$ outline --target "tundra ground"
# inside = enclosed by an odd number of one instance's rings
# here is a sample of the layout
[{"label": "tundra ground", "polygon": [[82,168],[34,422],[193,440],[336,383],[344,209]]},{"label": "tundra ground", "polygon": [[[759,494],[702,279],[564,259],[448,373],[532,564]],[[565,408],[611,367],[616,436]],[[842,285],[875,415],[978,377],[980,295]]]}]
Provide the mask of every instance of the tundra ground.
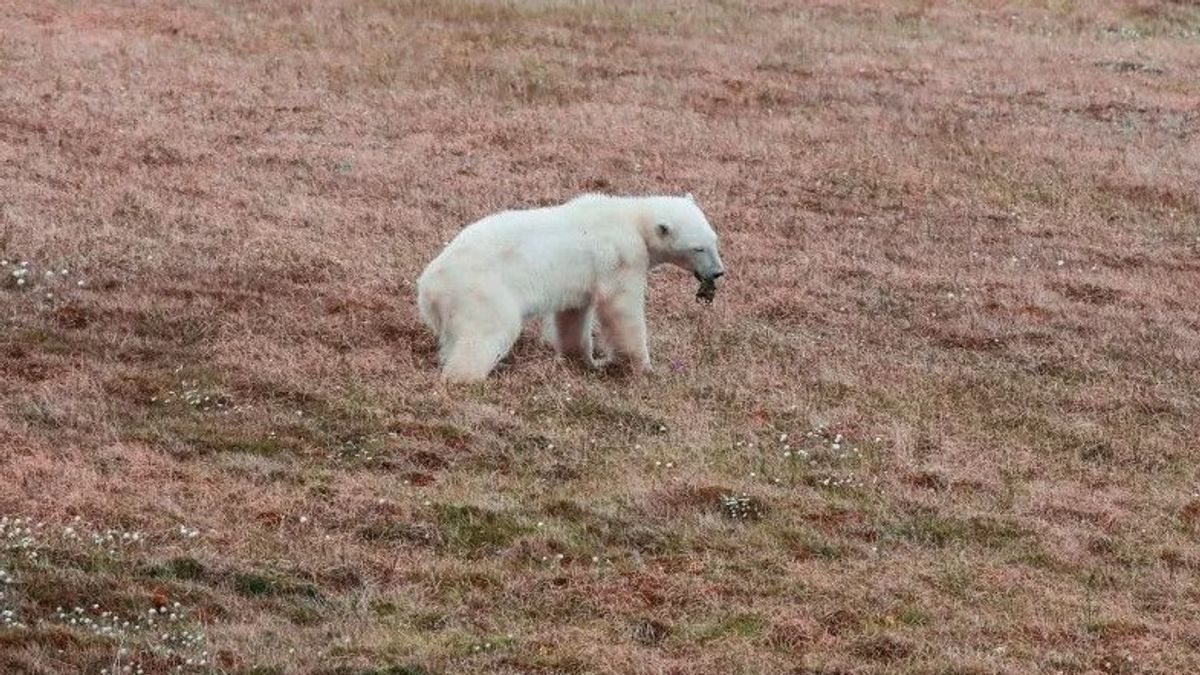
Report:
[{"label": "tundra ground", "polygon": [[[0,664],[3,672],[648,673],[1179,673],[1200,671],[1200,400],[1200,9],[1188,2],[612,2],[447,0],[102,2],[18,0],[0,6],[0,510]],[[711,307],[695,303],[693,279],[671,269],[652,275],[648,312],[657,376],[644,380],[572,370],[529,339],[488,383],[454,390],[439,385],[431,338],[416,321],[412,280],[458,227],[494,210],[562,201],[585,189],[622,193],[694,192],[721,235],[728,272]]]}]

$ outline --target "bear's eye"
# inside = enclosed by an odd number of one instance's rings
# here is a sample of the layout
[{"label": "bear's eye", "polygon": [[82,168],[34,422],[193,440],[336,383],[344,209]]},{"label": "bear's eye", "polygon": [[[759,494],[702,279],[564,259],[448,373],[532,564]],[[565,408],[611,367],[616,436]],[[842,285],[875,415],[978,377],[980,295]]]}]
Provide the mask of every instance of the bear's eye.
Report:
[{"label": "bear's eye", "polygon": [[700,253],[704,252],[704,248],[702,247],[696,247],[692,249],[693,252]]}]

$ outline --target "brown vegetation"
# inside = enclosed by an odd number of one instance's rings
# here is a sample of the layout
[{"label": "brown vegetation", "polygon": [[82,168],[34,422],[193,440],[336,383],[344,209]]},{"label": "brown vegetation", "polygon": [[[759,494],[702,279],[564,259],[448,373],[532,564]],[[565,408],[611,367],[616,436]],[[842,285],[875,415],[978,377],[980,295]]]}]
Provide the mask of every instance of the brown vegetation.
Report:
[{"label": "brown vegetation", "polygon": [[[759,672],[1192,672],[1200,669],[1200,507],[1196,439],[1200,437],[1200,9],[1188,2],[684,2],[405,0],[135,3],[21,0],[0,6],[0,516],[0,657],[2,672],[167,671],[252,673]],[[416,323],[412,280],[459,226],[500,208],[560,201],[586,189],[623,193],[694,192],[721,235],[729,274],[711,307],[695,303],[692,279],[671,270],[653,275],[648,313],[657,375],[647,380],[579,373],[530,340],[483,386],[453,390],[439,386],[431,339]]]}]

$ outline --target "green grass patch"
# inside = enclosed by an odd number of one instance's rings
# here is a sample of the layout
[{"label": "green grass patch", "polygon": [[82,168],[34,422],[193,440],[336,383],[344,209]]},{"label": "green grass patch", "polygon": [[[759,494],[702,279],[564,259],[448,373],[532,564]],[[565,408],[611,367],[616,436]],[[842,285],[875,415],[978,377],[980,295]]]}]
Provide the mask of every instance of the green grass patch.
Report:
[{"label": "green grass patch", "polygon": [[406,542],[412,544],[429,544],[439,540],[438,533],[435,529],[426,524],[400,521],[392,519],[380,519],[362,526],[358,531],[358,535],[363,539],[370,542]]},{"label": "green grass patch", "polygon": [[268,573],[252,572],[243,572],[232,575],[232,588],[238,593],[246,597],[261,597],[298,596],[316,599],[321,597],[317,588],[311,584],[299,582]]},{"label": "green grass patch", "polygon": [[850,551],[842,544],[825,538],[818,532],[806,528],[804,529],[783,529],[775,533],[775,537],[783,547],[791,552],[794,557],[801,559],[810,559],[837,560],[847,557]]},{"label": "green grass patch", "polygon": [[946,517],[933,514],[918,514],[900,521],[885,529],[885,536],[908,541],[924,546],[938,548],[954,545],[977,545],[992,549],[999,549],[1031,534],[1028,530],[1010,521],[988,516],[974,516],[966,518]]},{"label": "green grass patch", "polygon": [[342,666],[314,671],[316,675],[434,675],[434,671],[428,670],[422,666],[409,664],[387,664],[383,665],[360,667]]},{"label": "green grass patch", "polygon": [[187,581],[202,581],[207,577],[208,571],[205,565],[194,558],[185,556],[173,558],[160,564],[152,565],[147,568],[146,575],[155,578],[172,578]]},{"label": "green grass patch", "polygon": [[737,613],[712,622],[698,625],[685,632],[690,634],[692,638],[700,642],[706,642],[728,636],[740,638],[751,638],[760,635],[767,624],[766,620],[760,615],[752,613]]},{"label": "green grass patch", "polygon": [[546,505],[545,512],[549,517],[557,519],[567,530],[568,546],[581,551],[593,551],[614,548],[635,550],[643,554],[657,555],[684,552],[685,543],[678,529],[666,524],[660,525],[649,523],[639,524],[634,519],[605,514],[581,506],[569,500],[558,500]]},{"label": "green grass patch", "polygon": [[656,417],[628,407],[613,404],[592,398],[581,396],[564,402],[551,404],[547,403],[536,404],[528,409],[527,416],[540,424],[549,420],[571,427],[581,426],[588,429],[603,430],[607,435],[620,430],[631,436],[664,434],[667,429],[665,422]]},{"label": "green grass patch", "polygon": [[515,538],[531,530],[511,515],[496,511],[470,506],[440,505],[434,507],[435,518],[442,542],[446,547],[468,553],[483,553],[500,549],[510,544]]}]

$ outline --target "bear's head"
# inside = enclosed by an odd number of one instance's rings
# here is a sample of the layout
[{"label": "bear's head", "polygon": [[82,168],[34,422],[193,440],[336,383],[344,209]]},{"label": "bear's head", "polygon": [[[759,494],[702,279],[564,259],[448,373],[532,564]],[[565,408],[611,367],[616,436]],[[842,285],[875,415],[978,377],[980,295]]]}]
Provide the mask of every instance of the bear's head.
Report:
[{"label": "bear's head", "polygon": [[652,211],[652,227],[646,238],[652,264],[670,263],[690,272],[701,282],[709,283],[726,273],[718,250],[718,237],[690,193],[683,197],[663,197],[656,199]]}]

